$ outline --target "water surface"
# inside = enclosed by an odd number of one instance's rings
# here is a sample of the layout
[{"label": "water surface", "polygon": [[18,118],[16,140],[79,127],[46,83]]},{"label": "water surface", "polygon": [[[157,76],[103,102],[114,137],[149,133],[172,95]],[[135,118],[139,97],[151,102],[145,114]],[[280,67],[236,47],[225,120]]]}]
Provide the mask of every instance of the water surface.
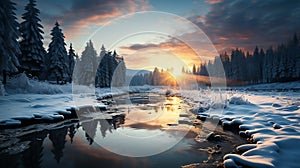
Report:
[{"label": "water surface", "polygon": [[[108,104],[108,109],[105,113],[106,118],[93,112],[85,113],[79,120],[67,120],[59,123],[34,125],[17,129],[5,130],[1,130],[0,135],[0,165],[6,165],[3,167],[112,167],[124,167],[128,168],[143,167],[179,167],[183,165],[202,162],[208,158],[207,153],[199,150],[198,143],[194,140],[196,134],[186,130],[192,126],[189,122],[189,114],[186,113],[187,106],[179,97],[169,97],[154,95],[135,94],[130,96],[130,101],[124,97],[119,97],[112,100],[105,100],[104,103]],[[130,157],[130,155],[135,156],[141,157]]]}]

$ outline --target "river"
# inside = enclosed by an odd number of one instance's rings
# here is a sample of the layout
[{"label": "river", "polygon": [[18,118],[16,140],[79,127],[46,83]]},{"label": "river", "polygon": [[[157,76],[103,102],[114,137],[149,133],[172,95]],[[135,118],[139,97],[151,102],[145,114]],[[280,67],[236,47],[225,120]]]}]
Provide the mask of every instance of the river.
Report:
[{"label": "river", "polygon": [[201,131],[200,127],[194,124],[195,117],[189,111],[189,106],[179,97],[167,97],[163,95],[159,95],[147,93],[136,93],[128,96],[121,96],[109,99],[99,100],[103,103],[107,104],[107,110],[90,111],[88,107],[79,108],[78,113],[79,119],[70,119],[55,123],[36,124],[20,128],[0,130],[0,165],[6,165],[3,167],[114,167],[124,167],[128,168],[143,167],[179,167],[194,163],[201,163],[209,158],[209,153],[204,150],[198,150],[216,144],[200,143],[194,140],[197,135],[197,129]]}]

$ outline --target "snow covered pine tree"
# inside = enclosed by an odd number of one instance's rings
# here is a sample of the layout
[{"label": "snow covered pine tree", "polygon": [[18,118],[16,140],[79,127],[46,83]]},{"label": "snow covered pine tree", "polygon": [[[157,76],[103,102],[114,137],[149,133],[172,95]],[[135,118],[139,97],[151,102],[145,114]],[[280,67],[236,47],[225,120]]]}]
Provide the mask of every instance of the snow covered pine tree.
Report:
[{"label": "snow covered pine tree", "polygon": [[48,52],[48,56],[50,61],[49,68],[49,73],[48,80],[53,81],[57,80],[56,81],[57,84],[61,84],[65,83],[68,79],[68,57],[67,52],[65,47],[66,43],[64,41],[64,36],[61,29],[60,30],[59,25],[56,21],[55,26],[51,31],[52,39],[52,40],[49,45]]},{"label": "snow covered pine tree", "polygon": [[1,0],[0,7],[0,55],[1,53],[0,62],[0,69],[2,73],[0,73],[2,77],[2,83],[5,84],[6,82],[6,76],[8,72],[10,73],[14,73],[18,72],[19,62],[17,56],[22,53],[21,52],[17,40],[19,36],[19,32],[17,28],[18,27],[18,23],[17,23],[14,11],[15,9],[15,3],[14,3],[9,0]]},{"label": "snow covered pine tree", "polygon": [[68,70],[68,76],[70,84],[72,81],[72,76],[75,64],[75,58],[74,60],[75,56],[77,59],[77,55],[76,57],[75,52],[73,48],[72,47],[72,42],[70,45],[68,56],[68,65],[69,69]]},{"label": "snow covered pine tree", "polygon": [[38,16],[40,12],[36,7],[36,1],[34,0],[29,0],[29,3],[25,6],[25,10],[26,12],[22,15],[22,19],[24,19],[24,20],[20,25],[20,30],[22,39],[20,43],[21,50],[22,54],[19,58],[19,61],[21,65],[21,71],[25,71],[26,73],[29,77],[45,78],[45,76],[43,77],[41,75],[42,70],[44,70],[43,65],[44,67],[44,58],[46,54],[46,52],[43,46],[43,41],[42,43],[43,36],[41,35],[45,32],[42,31],[43,27],[39,22],[41,21]]}]

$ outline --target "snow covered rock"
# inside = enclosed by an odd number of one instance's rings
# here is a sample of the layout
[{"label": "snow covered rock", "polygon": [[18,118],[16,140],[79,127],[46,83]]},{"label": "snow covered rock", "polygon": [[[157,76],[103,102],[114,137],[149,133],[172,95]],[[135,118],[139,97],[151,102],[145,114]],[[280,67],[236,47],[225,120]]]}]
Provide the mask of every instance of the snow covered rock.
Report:
[{"label": "snow covered rock", "polygon": [[242,97],[239,97],[235,96],[233,97],[232,97],[228,100],[229,104],[241,105],[245,105],[252,104],[246,100]]}]

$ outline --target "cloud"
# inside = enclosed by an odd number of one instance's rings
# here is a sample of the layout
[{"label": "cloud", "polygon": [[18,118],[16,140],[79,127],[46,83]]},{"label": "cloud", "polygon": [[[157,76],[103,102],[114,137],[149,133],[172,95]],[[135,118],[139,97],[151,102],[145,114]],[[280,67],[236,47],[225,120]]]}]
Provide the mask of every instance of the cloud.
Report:
[{"label": "cloud", "polygon": [[[134,44],[127,46],[121,46],[118,50],[121,55],[125,55],[125,57],[130,59],[130,61],[134,61],[137,62],[141,60],[142,56],[139,56],[134,58],[130,58],[130,55],[144,55],[140,53],[152,53],[151,56],[154,57],[160,57],[164,54],[173,55],[173,57],[180,60],[184,62],[189,66],[191,66],[194,64],[200,64],[202,60],[201,59],[193,49],[183,42],[175,39],[171,38],[157,44],[152,43],[140,44]],[[199,52],[202,53],[204,52]],[[156,58],[151,58],[154,59]]]},{"label": "cloud", "polygon": [[205,0],[206,3],[210,4],[214,4],[221,3],[223,1],[221,0]]},{"label": "cloud", "polygon": [[84,0],[86,1],[78,0],[72,0],[72,4],[70,9],[61,17],[61,24],[66,27],[67,31],[66,37],[74,38],[74,36],[86,33],[91,33],[82,31],[86,29],[84,28],[88,28],[92,25],[100,26],[119,16],[133,12],[146,10],[151,7],[146,1],[142,0]]},{"label": "cloud", "polygon": [[[54,0],[50,2],[46,1],[37,1],[37,7],[41,10],[40,16],[43,25],[45,29],[45,34],[47,35],[54,25],[57,20],[59,22],[67,40],[72,41],[77,41],[76,37],[84,36],[88,37],[93,30],[94,29],[107,23],[112,19],[132,12],[143,11],[152,7],[150,5],[146,0],[66,0],[62,1],[58,0]],[[22,13],[24,12],[23,7],[26,4],[24,0],[17,0],[17,4],[22,4],[19,11]]]},{"label": "cloud", "polygon": [[258,1],[260,0],[247,1],[233,0],[226,0],[216,3],[211,3],[214,1],[206,1],[211,4],[212,4],[209,12],[204,16],[195,16],[188,19],[197,24],[210,37],[213,42],[217,44],[218,49],[232,47],[243,47],[249,50],[251,50],[257,45],[265,48],[286,41],[296,32],[300,30],[300,1],[272,0]]},{"label": "cloud", "polygon": [[123,49],[132,50],[138,50],[152,48],[158,47],[158,45],[156,44],[133,44],[133,45],[120,47]]}]

